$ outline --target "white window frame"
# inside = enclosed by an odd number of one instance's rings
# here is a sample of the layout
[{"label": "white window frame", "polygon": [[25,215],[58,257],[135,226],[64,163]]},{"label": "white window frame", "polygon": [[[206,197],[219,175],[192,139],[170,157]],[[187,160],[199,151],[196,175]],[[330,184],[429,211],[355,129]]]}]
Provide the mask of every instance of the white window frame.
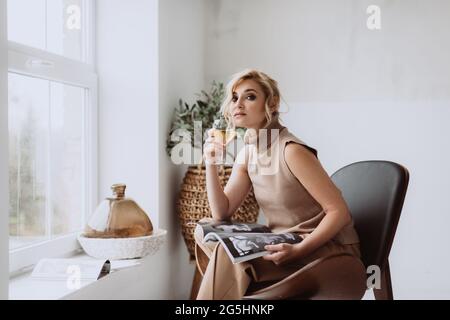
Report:
[{"label": "white window frame", "polygon": [[[29,76],[88,89],[88,93],[85,98],[85,111],[83,115],[84,125],[83,135],[85,162],[84,170],[83,189],[86,201],[83,205],[82,222],[83,227],[90,212],[94,210],[97,204],[98,198],[97,188],[98,184],[97,151],[98,129],[98,79],[94,65],[95,57],[94,53],[95,43],[95,0],[83,0],[83,8],[86,18],[84,28],[86,43],[82,56],[86,62],[77,61],[66,57],[10,41],[8,43],[8,72]],[[77,236],[81,230],[49,240],[36,243],[9,251],[9,272],[11,276],[28,271],[42,258],[67,256],[79,251],[80,247],[77,240]],[[90,30],[89,35],[86,30]]]}]

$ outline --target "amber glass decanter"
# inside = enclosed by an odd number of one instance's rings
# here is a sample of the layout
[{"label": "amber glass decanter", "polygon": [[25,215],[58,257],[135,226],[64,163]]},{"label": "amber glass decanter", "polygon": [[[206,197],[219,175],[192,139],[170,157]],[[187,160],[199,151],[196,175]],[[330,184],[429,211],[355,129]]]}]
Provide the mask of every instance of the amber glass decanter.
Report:
[{"label": "amber glass decanter", "polygon": [[102,201],[97,208],[86,226],[84,236],[90,238],[125,238],[147,236],[153,234],[153,226],[148,216],[145,212],[135,201],[130,198],[125,198],[125,194],[126,184],[114,184],[111,188],[115,197],[109,197]]}]

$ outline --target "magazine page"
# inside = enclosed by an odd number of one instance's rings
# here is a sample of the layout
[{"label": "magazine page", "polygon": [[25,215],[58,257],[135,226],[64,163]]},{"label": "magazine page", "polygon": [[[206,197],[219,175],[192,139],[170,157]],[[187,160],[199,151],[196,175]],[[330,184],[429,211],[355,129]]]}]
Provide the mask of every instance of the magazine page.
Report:
[{"label": "magazine page", "polygon": [[283,233],[279,234],[269,233],[256,233],[224,234],[210,233],[204,238],[204,242],[209,241],[219,240],[223,245],[233,263],[237,263],[257,258],[270,253],[263,248],[267,245],[283,243],[287,243],[294,244],[302,241],[301,237],[294,233]]},{"label": "magazine page", "polygon": [[41,259],[33,270],[31,277],[37,279],[60,280],[67,280],[68,277],[75,272],[80,275],[80,280],[97,280],[110,272],[110,267],[111,265],[109,260],[97,260],[75,259]]},{"label": "magazine page", "polygon": [[211,232],[219,234],[236,233],[271,233],[271,229],[264,225],[255,223],[245,223],[229,221],[223,221],[219,222],[200,222],[196,225],[201,228],[204,236]]}]

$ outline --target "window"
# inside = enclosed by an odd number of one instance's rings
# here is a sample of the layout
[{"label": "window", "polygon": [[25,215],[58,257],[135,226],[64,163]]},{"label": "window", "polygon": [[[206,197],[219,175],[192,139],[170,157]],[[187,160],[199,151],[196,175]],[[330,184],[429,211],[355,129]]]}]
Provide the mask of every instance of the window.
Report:
[{"label": "window", "polygon": [[8,0],[8,40],[61,55],[73,59],[85,62],[88,58],[86,52],[85,40],[86,34],[86,25],[85,20],[87,16],[87,11],[90,1],[76,0]]},{"label": "window", "polygon": [[77,249],[76,235],[84,226],[87,216],[96,206],[96,150],[97,78],[93,64],[93,12],[94,2],[90,0],[8,0],[8,38],[9,42],[8,59],[9,166],[10,210],[10,273],[31,265],[41,258],[61,255]]}]

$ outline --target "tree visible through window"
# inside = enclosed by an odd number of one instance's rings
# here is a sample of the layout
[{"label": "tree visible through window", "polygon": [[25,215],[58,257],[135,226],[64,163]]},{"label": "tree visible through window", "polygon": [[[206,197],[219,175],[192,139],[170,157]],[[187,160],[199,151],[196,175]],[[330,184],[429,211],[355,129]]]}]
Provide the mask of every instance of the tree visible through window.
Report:
[{"label": "tree visible through window", "polygon": [[[89,1],[83,0],[8,0],[8,36],[12,58],[9,67],[8,83],[9,107],[8,115],[9,127],[10,250],[17,249],[78,231],[82,229],[88,201],[87,186],[89,180],[88,147],[89,132],[86,120],[93,109],[90,98],[93,85],[91,79],[94,74],[88,62],[88,41],[90,30],[87,23],[86,7]],[[27,58],[26,65],[19,65],[24,54]],[[79,74],[79,81],[72,78],[74,73]],[[86,75],[79,71],[86,70]],[[37,54],[35,48],[40,50]]]}]

